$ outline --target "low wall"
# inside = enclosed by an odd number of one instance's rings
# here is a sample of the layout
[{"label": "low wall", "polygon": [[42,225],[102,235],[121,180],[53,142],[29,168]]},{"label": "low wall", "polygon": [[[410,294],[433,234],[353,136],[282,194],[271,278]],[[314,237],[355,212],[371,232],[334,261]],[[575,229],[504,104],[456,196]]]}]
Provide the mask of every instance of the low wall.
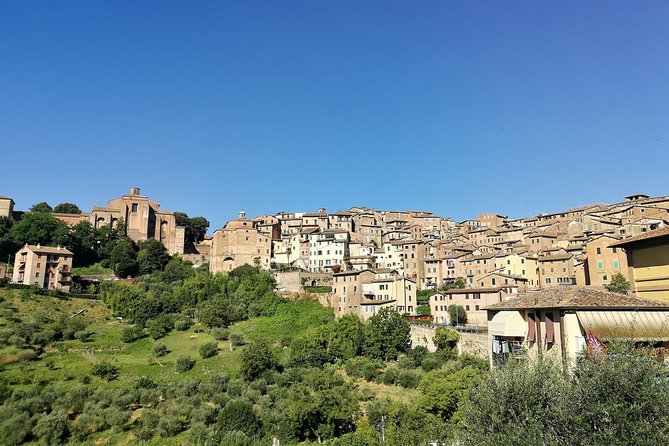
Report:
[{"label": "low wall", "polygon": [[289,292],[304,292],[303,285],[312,286],[312,284],[316,286],[332,286],[332,274],[323,273],[296,271],[291,271],[289,272],[279,272],[275,273],[278,288],[282,288]]},{"label": "low wall", "polygon": [[[489,351],[489,338],[487,332],[470,332],[458,330],[460,334],[460,340],[458,344],[458,353],[472,355],[480,357],[484,359],[488,359]],[[429,325],[411,324],[411,336],[412,346],[423,346],[427,347],[428,351],[432,352],[436,351],[436,346],[434,343],[434,337],[437,325]]]}]

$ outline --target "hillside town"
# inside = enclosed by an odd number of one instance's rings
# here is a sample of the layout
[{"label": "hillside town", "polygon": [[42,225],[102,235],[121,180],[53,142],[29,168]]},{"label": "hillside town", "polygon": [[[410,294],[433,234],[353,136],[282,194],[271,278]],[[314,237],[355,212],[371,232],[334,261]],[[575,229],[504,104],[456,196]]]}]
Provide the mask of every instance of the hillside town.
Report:
[{"label": "hillside town", "polygon": [[[208,264],[212,273],[228,272],[244,264],[275,271],[279,290],[298,292],[317,285],[329,291],[321,301],[333,308],[336,316],[355,314],[365,320],[386,306],[408,315],[417,315],[419,291],[433,290],[431,316],[434,323],[451,323],[447,309],[450,304],[462,305],[469,316],[469,324],[487,325],[486,308],[497,303],[512,300],[528,292],[561,287],[585,287],[603,291],[618,273],[632,283],[630,294],[669,302],[662,281],[636,280],[630,247],[638,240],[646,240],[666,230],[669,219],[669,198],[634,194],[615,204],[595,204],[518,219],[488,212],[460,222],[425,211],[378,210],[358,206],[332,212],[322,208],[315,212],[280,212],[249,218],[244,212],[197,243],[187,243],[184,226],[178,226],[175,212],[162,210],[158,202],[140,194],[140,189],[134,186],[128,193],[88,212],[73,214],[52,212],[52,216],[71,227],[85,221],[96,228],[124,223],[126,236],[136,242],[152,239],[160,241],[170,255],[179,255],[197,265]],[[63,247],[25,246],[16,253],[12,278],[14,282],[67,290],[71,280],[72,253]],[[22,215],[11,198],[2,196],[0,200],[0,217],[18,220]],[[436,304],[445,298],[449,301],[447,305]],[[44,255],[47,261],[36,261]]]}]

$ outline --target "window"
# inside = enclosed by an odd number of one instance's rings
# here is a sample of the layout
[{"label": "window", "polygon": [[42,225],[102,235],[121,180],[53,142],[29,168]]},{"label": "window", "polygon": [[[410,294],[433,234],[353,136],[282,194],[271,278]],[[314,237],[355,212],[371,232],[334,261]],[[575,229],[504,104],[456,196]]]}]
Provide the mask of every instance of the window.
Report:
[{"label": "window", "polygon": [[478,306],[477,304],[475,307],[475,311],[476,309],[478,311],[480,308],[479,304]]},{"label": "window", "polygon": [[602,261],[598,261],[597,264],[597,268],[599,269],[603,269],[603,263]]},{"label": "window", "polygon": [[619,264],[618,260],[615,260],[614,263],[614,269],[618,269],[619,268]]},{"label": "window", "polygon": [[601,253],[601,248],[599,247],[596,248],[596,252],[599,256]]},{"label": "window", "polygon": [[138,204],[136,203],[132,203],[131,208],[131,212],[135,213],[138,212]]},{"label": "window", "polygon": [[496,279],[494,278],[491,279],[491,284],[494,285],[496,285]]}]

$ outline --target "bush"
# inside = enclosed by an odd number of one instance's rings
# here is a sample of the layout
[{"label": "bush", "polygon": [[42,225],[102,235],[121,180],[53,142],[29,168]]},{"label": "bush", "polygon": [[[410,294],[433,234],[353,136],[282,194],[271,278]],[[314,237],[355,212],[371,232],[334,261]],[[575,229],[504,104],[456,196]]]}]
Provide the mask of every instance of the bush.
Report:
[{"label": "bush", "polygon": [[135,341],[144,337],[145,335],[144,329],[140,326],[136,325],[128,326],[123,328],[121,336],[121,340],[125,343],[131,343]]},{"label": "bush", "polygon": [[209,358],[215,356],[218,352],[217,342],[208,342],[203,344],[199,347],[199,352],[201,357],[204,358]]},{"label": "bush", "polygon": [[169,351],[166,345],[160,342],[156,342],[153,346],[153,352],[154,356],[159,357],[163,356],[169,353]]},{"label": "bush", "polygon": [[180,319],[175,322],[174,326],[175,330],[180,331],[185,331],[189,329],[192,325],[192,321],[188,318],[186,319]]},{"label": "bush", "polygon": [[260,423],[251,404],[249,402],[241,400],[233,400],[226,405],[221,412],[218,418],[219,427],[224,431],[239,431],[248,434],[253,434],[259,429]]},{"label": "bush", "polygon": [[383,384],[389,385],[393,385],[396,384],[400,373],[399,369],[395,367],[388,367],[382,376],[382,380]]},{"label": "bush", "polygon": [[195,363],[195,361],[191,359],[190,355],[179,355],[176,362],[176,368],[177,372],[182,373],[186,372],[192,369]]},{"label": "bush", "polygon": [[258,342],[251,344],[244,349],[241,356],[241,371],[243,376],[248,380],[254,380],[262,373],[267,370],[272,370],[277,368],[278,362],[276,358],[270,349],[267,343],[263,341],[258,341]]},{"label": "bush", "polygon": [[217,340],[221,341],[222,340],[228,340],[230,335],[229,330],[222,328],[213,328],[211,331],[212,336]]},{"label": "bush", "polygon": [[427,372],[438,369],[441,365],[442,363],[437,357],[433,356],[426,356],[421,363],[421,367],[423,371]]},{"label": "bush", "polygon": [[243,335],[242,335],[238,333],[231,333],[229,336],[229,340],[232,345],[236,346],[240,346],[245,345],[245,341]]},{"label": "bush", "polygon": [[422,376],[419,372],[408,370],[402,370],[399,375],[396,383],[405,388],[416,388],[420,381]]},{"label": "bush", "polygon": [[350,376],[356,378],[363,378],[371,382],[378,376],[380,365],[366,357],[355,357],[346,361],[345,366],[346,373]]},{"label": "bush", "polygon": [[62,445],[69,434],[68,427],[68,418],[66,412],[62,410],[58,410],[50,413],[50,414],[41,416],[33,429],[33,433],[44,443],[48,445]]},{"label": "bush", "polygon": [[159,339],[166,336],[174,327],[174,324],[172,316],[168,314],[161,314],[147,323],[147,327],[149,336],[155,340]]},{"label": "bush", "polygon": [[120,368],[106,361],[102,361],[97,364],[95,364],[92,370],[92,375],[99,377],[109,382],[117,378],[118,377]]},{"label": "bush", "polygon": [[82,342],[89,342],[91,339],[94,333],[84,330],[81,331],[77,331],[74,335],[75,339],[76,339]]}]

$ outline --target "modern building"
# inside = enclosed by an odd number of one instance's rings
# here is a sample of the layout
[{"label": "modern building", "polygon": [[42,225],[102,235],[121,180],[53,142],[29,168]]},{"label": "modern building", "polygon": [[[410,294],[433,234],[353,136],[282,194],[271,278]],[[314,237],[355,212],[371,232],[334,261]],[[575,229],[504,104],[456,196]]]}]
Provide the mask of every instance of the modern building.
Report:
[{"label": "modern building", "polygon": [[71,284],[73,253],[66,249],[61,247],[43,247],[39,245],[26,245],[16,252],[12,282],[15,283],[29,285],[36,285],[41,288],[50,289],[56,289],[68,292]]}]

